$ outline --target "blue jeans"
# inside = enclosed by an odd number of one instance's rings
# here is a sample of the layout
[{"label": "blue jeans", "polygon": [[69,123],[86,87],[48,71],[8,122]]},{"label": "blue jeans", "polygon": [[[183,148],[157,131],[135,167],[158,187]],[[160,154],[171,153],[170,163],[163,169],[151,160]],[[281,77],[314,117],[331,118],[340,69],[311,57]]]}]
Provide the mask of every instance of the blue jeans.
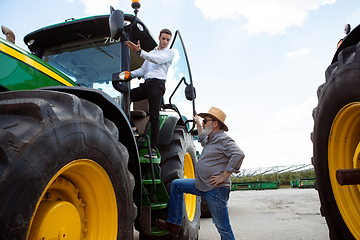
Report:
[{"label": "blue jeans", "polygon": [[181,226],[182,221],[184,197],[184,193],[189,193],[195,195],[204,197],[208,204],[210,211],[212,215],[212,220],[221,236],[221,240],[234,240],[235,238],[233,234],[229,219],[227,204],[229,197],[230,190],[225,187],[221,187],[215,188],[209,191],[205,192],[200,191],[195,188],[195,179],[177,179],[172,182],[171,187],[169,207],[169,217],[167,222]]}]

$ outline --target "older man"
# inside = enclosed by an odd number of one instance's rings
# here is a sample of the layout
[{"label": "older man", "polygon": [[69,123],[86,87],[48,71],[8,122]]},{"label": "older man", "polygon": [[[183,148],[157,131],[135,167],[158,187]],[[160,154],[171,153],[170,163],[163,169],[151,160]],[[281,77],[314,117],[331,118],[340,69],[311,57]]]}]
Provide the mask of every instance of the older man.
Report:
[{"label": "older man", "polygon": [[[165,221],[161,219],[157,219],[157,224],[162,228],[169,231],[170,234],[176,237],[180,231],[182,219],[184,193],[188,193],[204,197],[208,204],[212,217],[214,223],[223,240],[231,239],[235,239],[230,224],[227,203],[229,197],[231,185],[230,175],[234,172],[239,172],[240,167],[245,156],[234,140],[225,133],[228,129],[225,123],[226,116],[224,112],[217,108],[213,107],[206,113],[201,113],[195,116],[194,120],[197,126],[199,137],[199,141],[203,147],[202,153],[198,161],[196,168],[196,179],[178,179],[173,181],[171,187],[169,209],[169,218]],[[200,121],[199,116],[203,118],[202,127]]]}]

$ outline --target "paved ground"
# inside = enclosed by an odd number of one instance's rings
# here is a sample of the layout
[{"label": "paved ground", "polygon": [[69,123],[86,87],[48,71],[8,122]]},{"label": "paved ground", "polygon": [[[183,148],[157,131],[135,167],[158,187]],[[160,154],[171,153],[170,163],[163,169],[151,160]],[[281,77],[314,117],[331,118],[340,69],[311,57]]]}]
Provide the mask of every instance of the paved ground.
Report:
[{"label": "paved ground", "polygon": [[[267,239],[272,239],[276,240],[283,239],[301,239],[308,240],[313,239],[315,240],[328,239],[328,229],[324,218],[321,217],[319,209],[320,205],[316,189],[279,189],[277,190],[249,191],[237,191],[231,192],[228,206],[230,215],[231,223],[236,239],[250,240]],[[216,229],[210,219],[201,219],[200,240],[206,240],[219,239]]]},{"label": "paved ground", "polygon": [[[318,240],[328,239],[328,229],[325,220],[320,214],[319,209],[320,205],[316,189],[290,189],[286,189],[255,191],[235,191],[230,193],[230,199],[228,204],[230,215],[231,223],[236,239],[247,240],[279,240],[284,239],[288,240],[297,239],[309,240],[313,239]],[[199,240],[219,240],[220,237],[211,219],[203,219],[202,217]],[[135,240],[139,238],[136,233]]]}]

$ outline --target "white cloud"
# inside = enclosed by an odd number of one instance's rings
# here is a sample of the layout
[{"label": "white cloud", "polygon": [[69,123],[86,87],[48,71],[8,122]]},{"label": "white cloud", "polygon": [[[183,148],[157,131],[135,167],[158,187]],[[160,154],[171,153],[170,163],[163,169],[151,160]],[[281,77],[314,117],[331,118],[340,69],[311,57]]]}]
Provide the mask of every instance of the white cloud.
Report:
[{"label": "white cloud", "polygon": [[329,4],[333,4],[337,1],[335,0],[323,0],[321,4],[322,5]]},{"label": "white cloud", "polygon": [[335,3],[337,0],[255,0],[249,1],[229,0],[195,0],[195,6],[201,10],[207,20],[215,20],[222,18],[228,19],[231,18],[237,18],[241,16],[248,20],[244,25],[244,28],[251,34],[258,34],[264,32],[268,33],[272,35],[279,33],[285,33],[285,29],[291,26],[301,26],[311,10],[316,10],[322,5]]},{"label": "white cloud", "polygon": [[311,118],[312,111],[317,104],[317,98],[313,96],[310,96],[307,100],[307,101],[302,104],[298,106],[292,106],[285,110],[282,110],[278,112],[276,116],[265,124],[265,128],[268,129],[282,129],[292,127],[296,127],[302,125],[303,123]]},{"label": "white cloud", "polygon": [[305,55],[309,54],[309,50],[308,48],[304,48],[299,51],[290,51],[286,56],[289,58],[293,58],[300,55]]}]

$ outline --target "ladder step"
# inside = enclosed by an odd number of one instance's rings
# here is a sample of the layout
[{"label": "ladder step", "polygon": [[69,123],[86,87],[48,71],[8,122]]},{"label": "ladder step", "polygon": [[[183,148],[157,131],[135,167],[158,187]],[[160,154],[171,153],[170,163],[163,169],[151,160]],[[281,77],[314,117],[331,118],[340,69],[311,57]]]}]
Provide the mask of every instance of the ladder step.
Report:
[{"label": "ladder step", "polygon": [[[142,157],[138,157],[140,158],[140,163],[150,163],[150,162],[149,158]],[[154,164],[160,164],[161,160],[160,158],[153,158],[152,161]]]},{"label": "ladder step", "polygon": [[151,227],[151,235],[159,237],[165,235],[169,233],[169,232],[158,227],[154,226],[155,227]]},{"label": "ladder step", "polygon": [[[153,182],[151,179],[149,180],[142,180],[142,183],[147,185],[151,185]],[[160,184],[161,182],[161,180],[159,179],[155,179],[155,184]]]},{"label": "ladder step", "polygon": [[154,210],[165,209],[168,205],[168,203],[151,203],[151,205],[150,205],[152,210]]}]

